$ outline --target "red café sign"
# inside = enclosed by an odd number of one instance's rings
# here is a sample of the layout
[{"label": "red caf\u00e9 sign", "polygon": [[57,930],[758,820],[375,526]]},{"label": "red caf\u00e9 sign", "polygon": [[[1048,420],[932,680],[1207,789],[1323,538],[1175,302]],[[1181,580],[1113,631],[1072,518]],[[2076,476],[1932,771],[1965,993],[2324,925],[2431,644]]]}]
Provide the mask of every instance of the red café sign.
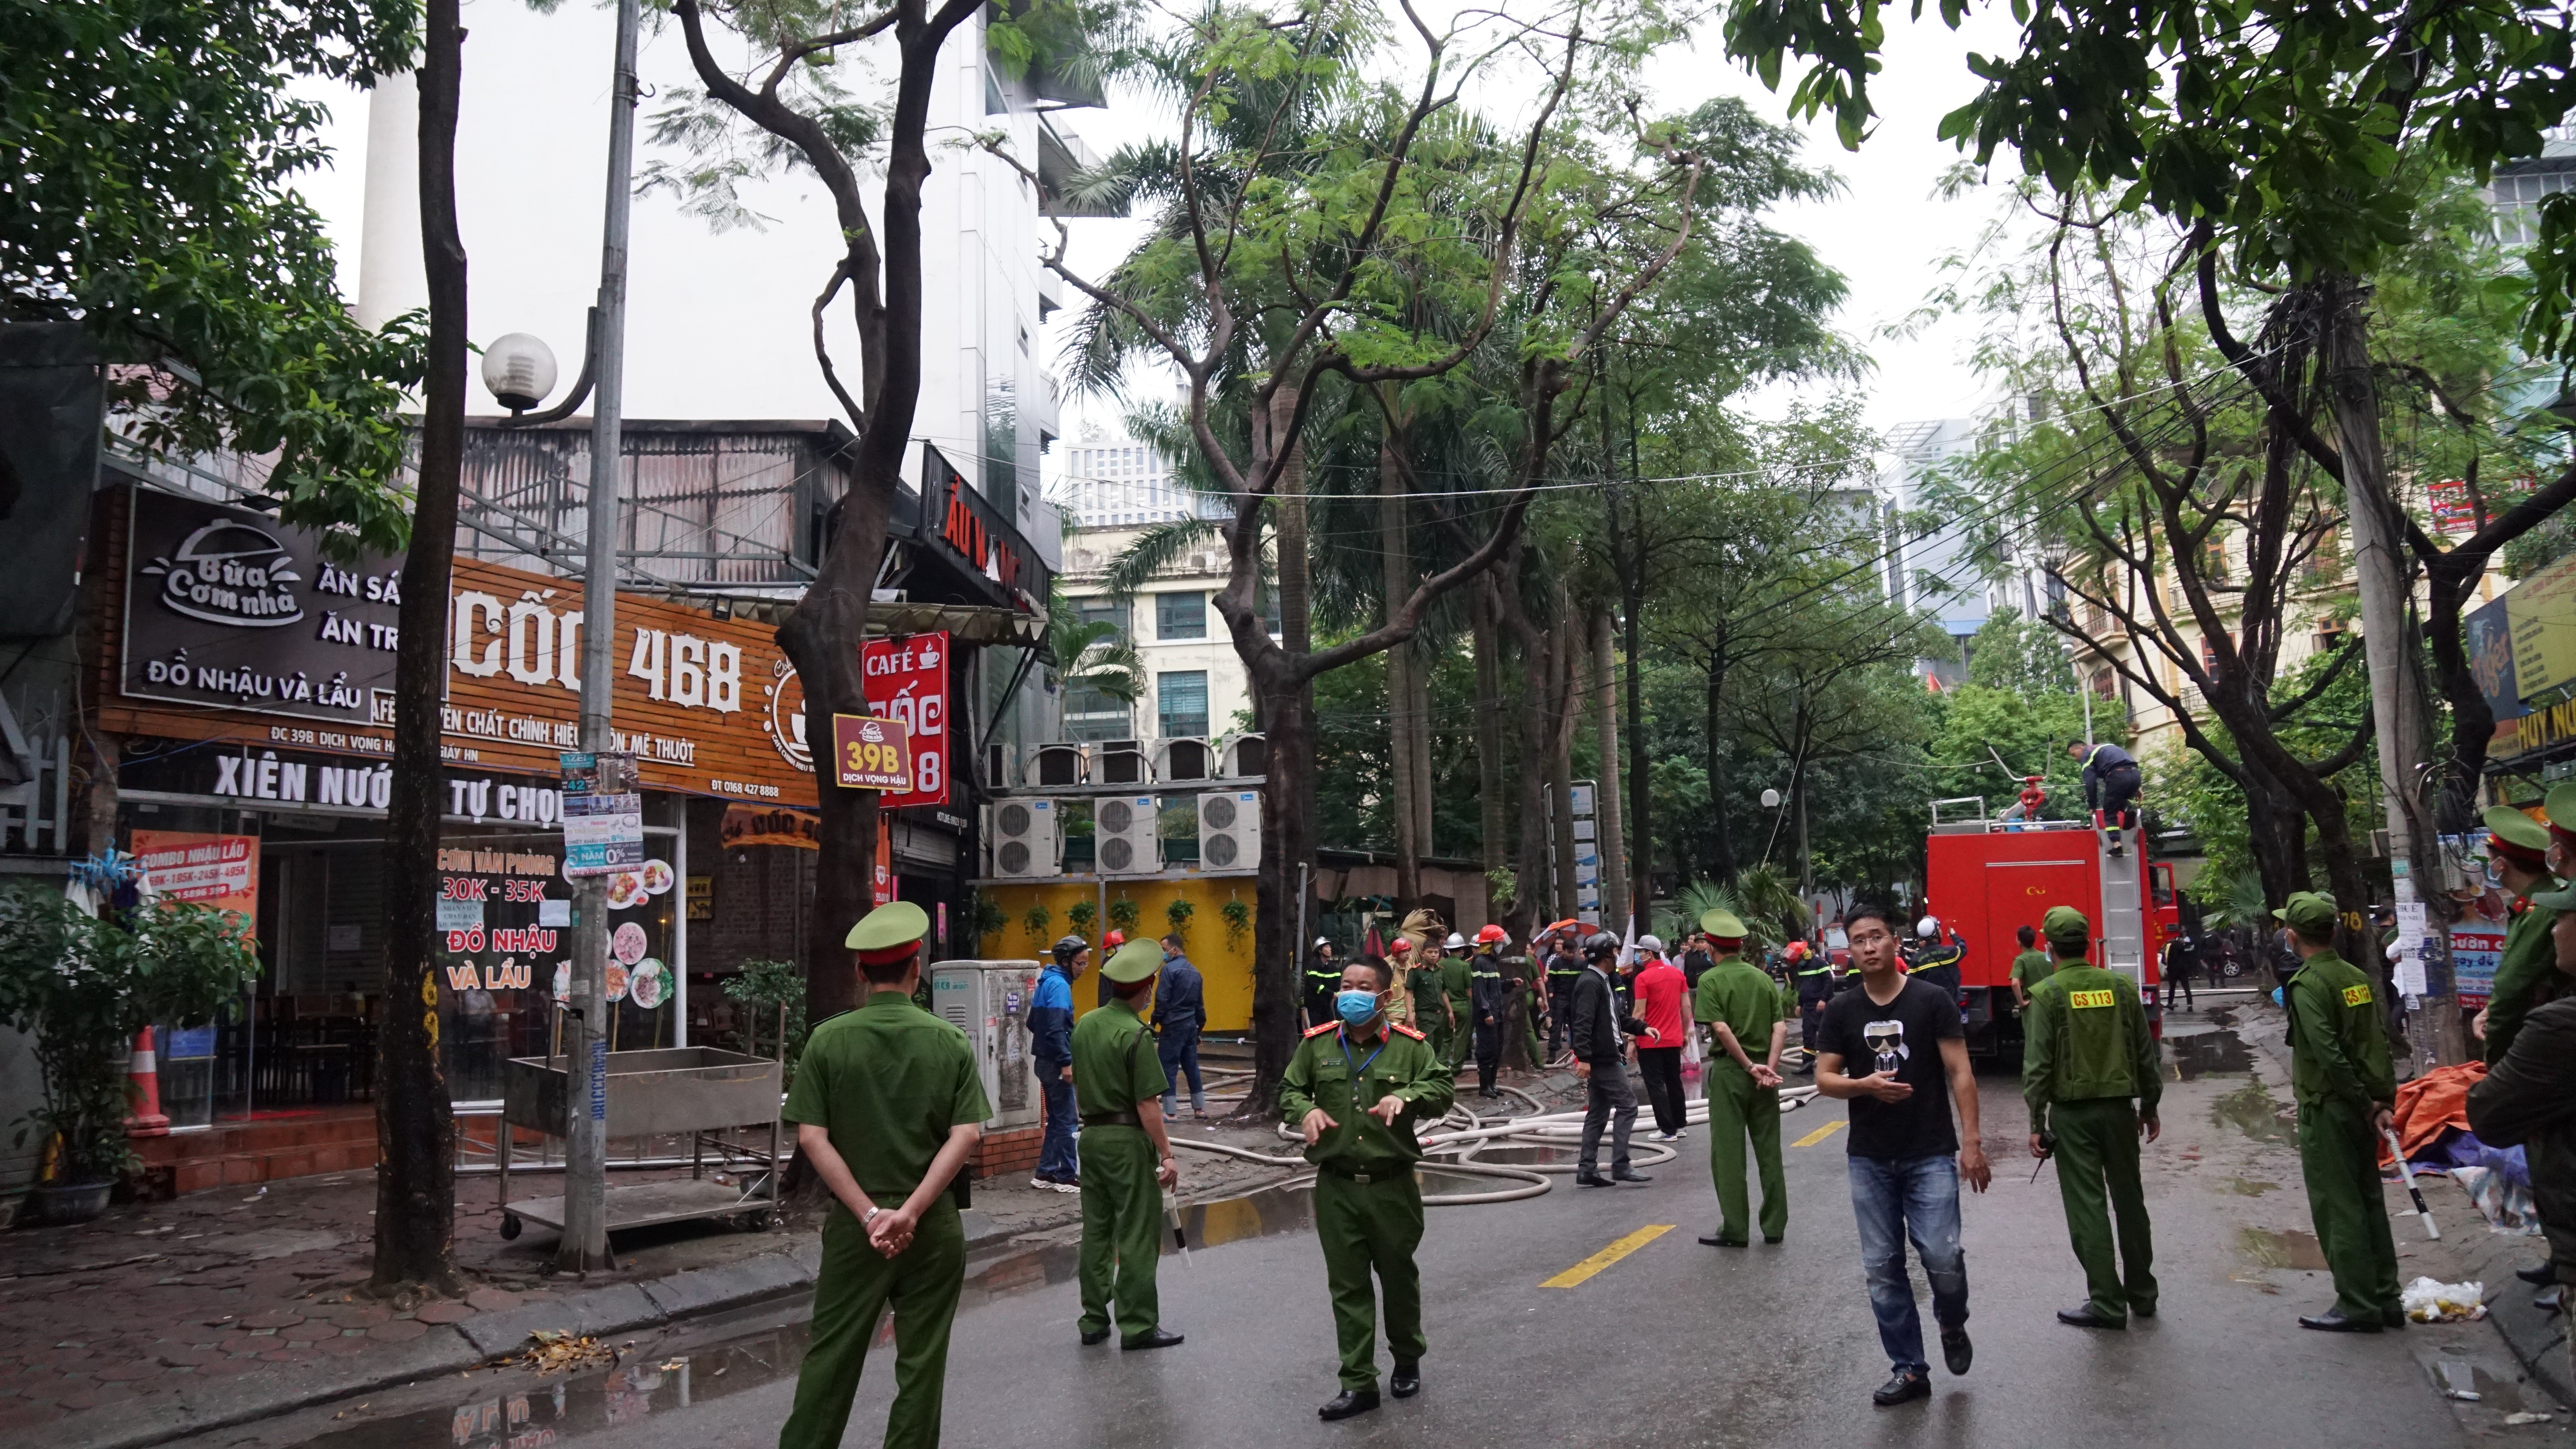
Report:
[{"label": "red caf\u00e9 sign", "polygon": [[885,809],[948,803],[951,755],[948,702],[949,633],[937,632],[867,641],[862,650],[863,693],[870,715],[902,723],[910,739],[912,791],[885,793],[879,804]]}]

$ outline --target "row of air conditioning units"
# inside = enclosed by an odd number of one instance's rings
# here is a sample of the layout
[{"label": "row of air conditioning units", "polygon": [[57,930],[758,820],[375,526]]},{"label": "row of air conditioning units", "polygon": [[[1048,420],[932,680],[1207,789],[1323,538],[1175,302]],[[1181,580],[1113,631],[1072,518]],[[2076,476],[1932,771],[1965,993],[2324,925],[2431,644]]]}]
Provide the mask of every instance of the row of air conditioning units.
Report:
[{"label": "row of air conditioning units", "polygon": [[[986,836],[992,852],[992,876],[1008,879],[1048,878],[1063,875],[1062,801],[1041,797],[1004,798],[989,806]],[[1164,870],[1158,797],[1148,794],[1097,797],[1094,801],[1095,868],[1103,876],[1148,876]],[[1198,797],[1199,866],[1210,871],[1249,869],[1259,862],[1262,808],[1257,790],[1202,792]]]},{"label": "row of air conditioning units", "polygon": [[1024,788],[1059,788],[1098,784],[1146,784],[1255,779],[1266,773],[1266,741],[1260,733],[1244,733],[1217,740],[1198,737],[1139,738],[1082,743],[1057,743],[1028,747],[997,743],[986,747],[984,786],[990,791]]}]

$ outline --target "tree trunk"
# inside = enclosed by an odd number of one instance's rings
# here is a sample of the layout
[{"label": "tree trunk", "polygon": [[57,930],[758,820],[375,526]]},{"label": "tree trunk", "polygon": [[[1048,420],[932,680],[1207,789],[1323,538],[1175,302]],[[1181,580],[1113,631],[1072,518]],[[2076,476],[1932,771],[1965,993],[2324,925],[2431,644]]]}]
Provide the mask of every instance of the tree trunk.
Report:
[{"label": "tree trunk", "polygon": [[1607,606],[1596,606],[1592,614],[1593,668],[1590,681],[1593,692],[1593,714],[1602,778],[1595,791],[1598,803],[1597,850],[1600,862],[1605,925],[1616,928],[1615,914],[1633,911],[1621,805],[1618,701],[1613,658],[1611,617]]},{"label": "tree trunk", "polygon": [[[1275,575],[1279,592],[1281,619],[1281,647],[1289,656],[1302,657],[1311,651],[1310,616],[1311,604],[1309,540],[1305,495],[1305,451],[1300,438],[1290,440],[1291,450],[1278,482]],[[1270,410],[1269,441],[1263,457],[1274,456],[1278,439],[1288,431],[1295,416],[1299,395],[1294,388],[1283,385],[1274,395]]]},{"label": "tree trunk", "polygon": [[[1386,668],[1391,798],[1388,805],[1396,865],[1396,909],[1399,916],[1419,906],[1421,898],[1421,857],[1426,848],[1421,829],[1426,782],[1418,774],[1417,734],[1424,724],[1419,708],[1422,692],[1415,679],[1415,654],[1409,644],[1399,644],[1387,652]],[[1378,510],[1383,622],[1390,622],[1412,590],[1405,492],[1399,455],[1402,439],[1390,423],[1381,435],[1378,452],[1379,505]]]},{"label": "tree trunk", "polygon": [[1548,773],[1551,833],[1553,844],[1555,910],[1561,919],[1577,918],[1576,845],[1572,814],[1571,763],[1573,683],[1583,671],[1578,625],[1562,603],[1549,633],[1559,642],[1551,652],[1549,683],[1549,732]]},{"label": "tree trunk", "polygon": [[458,225],[454,185],[463,34],[458,0],[428,0],[419,88],[419,188],[430,321],[421,444],[411,543],[402,568],[391,789],[384,850],[386,887],[385,1009],[378,1033],[377,1102],[379,1157],[371,1282],[380,1287],[424,1282],[443,1291],[453,1286],[453,1110],[439,1055],[438,977],[433,951],[444,781],[440,750],[449,586],[460,486],[468,357],[467,260]]},{"label": "tree trunk", "polygon": [[[1651,821],[1651,781],[1642,711],[1642,621],[1645,569],[1641,546],[1631,568],[1624,571],[1625,605],[1623,612],[1625,658],[1627,762],[1625,823],[1634,842],[1633,865],[1621,873],[1626,889],[1619,894],[1641,929],[1651,917],[1654,858]],[[1719,779],[1712,773],[1710,783],[1713,799]],[[1602,649],[1607,653],[1606,629]],[[1634,468],[1632,428],[1632,474]]]},{"label": "tree trunk", "polygon": [[1256,887],[1252,1025],[1255,1075],[1237,1117],[1253,1120],[1275,1116],[1278,1083],[1299,1040],[1299,954],[1293,934],[1299,902],[1299,865],[1313,859],[1314,731],[1310,689],[1295,679],[1294,660],[1273,652],[1251,671],[1264,712],[1267,760],[1262,795],[1262,852]]},{"label": "tree trunk", "polygon": [[1548,631],[1529,628],[1524,619],[1518,631],[1522,642],[1518,709],[1517,790],[1519,817],[1514,865],[1516,878],[1514,918],[1510,926],[1515,941],[1527,940],[1530,927],[1553,918],[1547,914],[1553,902],[1552,854],[1548,836],[1548,765],[1552,758],[1548,705],[1551,641]]},{"label": "tree trunk", "polygon": [[1722,716],[1722,698],[1727,671],[1723,661],[1712,661],[1706,675],[1704,702],[1705,764],[1709,795],[1711,853],[1710,858],[1711,879],[1720,882],[1731,881],[1738,871],[1725,799],[1726,768]]},{"label": "tree trunk", "polygon": [[1475,726],[1481,831],[1481,861],[1489,873],[1504,869],[1508,860],[1506,844],[1507,813],[1504,767],[1505,740],[1499,632],[1491,579],[1481,579],[1471,585],[1471,625],[1475,662]]}]

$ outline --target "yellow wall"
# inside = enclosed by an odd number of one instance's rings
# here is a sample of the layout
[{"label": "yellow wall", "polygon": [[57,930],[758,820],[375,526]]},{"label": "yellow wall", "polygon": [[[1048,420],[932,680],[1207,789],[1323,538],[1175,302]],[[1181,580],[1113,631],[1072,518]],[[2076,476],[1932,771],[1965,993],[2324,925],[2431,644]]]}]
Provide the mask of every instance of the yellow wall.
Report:
[{"label": "yellow wall", "polygon": [[[1249,917],[1239,939],[1229,930],[1221,909],[1228,899],[1240,899],[1250,909],[1255,901],[1254,881],[1249,877],[1111,882],[1107,900],[1133,899],[1140,909],[1133,934],[1156,939],[1171,929],[1164,907],[1175,898],[1187,900],[1197,909],[1182,931],[1188,957],[1204,976],[1209,1032],[1248,1031],[1252,1004],[1253,918]],[[994,959],[1028,958],[1050,962],[1052,942],[1074,930],[1067,912],[1077,901],[1099,903],[1098,884],[1085,881],[1077,883],[984,886],[983,890],[1004,914],[1004,926],[982,942],[982,955]],[[1051,916],[1044,933],[1032,938],[1023,921],[1032,905],[1043,906]],[[1099,997],[1090,975],[1075,990],[1077,1015],[1092,1009]],[[1105,918],[1084,933],[1095,945],[1108,928]]]}]

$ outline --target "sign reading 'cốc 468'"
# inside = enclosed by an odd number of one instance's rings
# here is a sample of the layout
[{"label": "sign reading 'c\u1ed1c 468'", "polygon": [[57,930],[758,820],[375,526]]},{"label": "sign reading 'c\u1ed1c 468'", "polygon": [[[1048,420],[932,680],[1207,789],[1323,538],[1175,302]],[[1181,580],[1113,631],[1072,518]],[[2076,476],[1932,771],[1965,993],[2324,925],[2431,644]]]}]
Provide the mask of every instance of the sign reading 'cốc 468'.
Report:
[{"label": "sign reading 'c\u1ed1c 468'", "polygon": [[[141,488],[131,491],[116,729],[186,738],[260,738],[273,745],[389,756],[402,560],[377,556],[342,565],[322,556],[318,536],[255,513]],[[793,670],[764,623],[728,620],[664,598],[619,594],[613,748],[636,755],[648,786],[807,806],[814,800],[811,755],[782,721],[781,700],[801,699]],[[450,764],[552,773],[560,752],[577,748],[584,620],[578,583],[461,557],[453,569],[442,724]]]}]

